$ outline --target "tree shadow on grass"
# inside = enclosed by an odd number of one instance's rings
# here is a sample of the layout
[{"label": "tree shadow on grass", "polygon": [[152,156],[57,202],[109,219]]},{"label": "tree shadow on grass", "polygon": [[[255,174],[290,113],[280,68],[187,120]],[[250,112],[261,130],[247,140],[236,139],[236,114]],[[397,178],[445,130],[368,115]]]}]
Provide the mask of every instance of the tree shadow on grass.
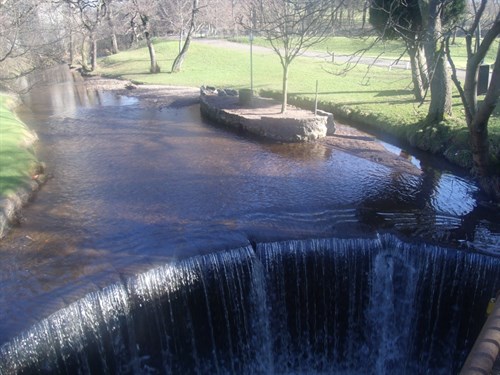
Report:
[{"label": "tree shadow on grass", "polygon": [[[409,90],[369,90],[349,91],[343,90],[345,91],[339,91],[334,90],[330,91],[324,91],[318,92],[318,96],[324,95],[347,94],[355,95],[357,94],[376,93],[375,97],[384,97],[397,96],[410,95],[413,93]],[[288,94],[297,96],[300,95],[315,95],[315,92],[291,92]]]}]

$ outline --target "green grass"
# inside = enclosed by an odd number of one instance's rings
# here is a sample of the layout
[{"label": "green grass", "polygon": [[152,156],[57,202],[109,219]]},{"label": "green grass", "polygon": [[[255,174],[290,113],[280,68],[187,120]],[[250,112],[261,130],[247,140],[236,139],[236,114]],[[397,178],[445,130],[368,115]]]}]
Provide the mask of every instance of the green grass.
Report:
[{"label": "green grass", "polygon": [[[366,49],[363,55],[367,57],[377,57],[387,59],[396,59],[402,57],[403,60],[409,60],[408,54],[404,54],[405,48],[404,43],[400,40],[379,41],[375,43],[375,37],[328,37],[310,49],[314,51],[328,52],[337,55],[352,55]],[[451,54],[457,67],[465,70],[467,57],[465,42],[465,38],[456,38],[455,43],[450,46]],[[493,64],[496,57],[496,47],[489,50],[485,60],[485,64]],[[269,42],[261,37],[256,37],[253,44],[266,47],[270,46]],[[236,37],[229,40],[241,43],[249,43],[248,37]]]},{"label": "green grass", "polygon": [[[289,87],[291,103],[295,103],[305,106],[311,106],[314,95],[316,80],[319,80],[319,96],[320,106],[335,113],[337,117],[392,134],[422,149],[443,155],[463,166],[470,166],[470,154],[468,150],[467,131],[458,95],[454,97],[454,117],[441,124],[424,124],[429,103],[420,104],[414,101],[411,91],[411,77],[409,71],[394,69],[389,73],[386,68],[359,66],[346,74],[342,74],[342,68],[332,64],[306,58],[297,58],[291,66]],[[168,73],[178,47],[177,42],[160,41],[155,44],[163,73],[153,75],[148,73],[149,65],[148,54],[145,48],[128,51],[102,59],[98,73],[126,78],[138,82],[171,85],[195,86],[208,85],[223,87],[242,88],[250,86],[249,54],[245,51],[229,50],[194,42],[181,72],[176,74]],[[281,89],[281,68],[278,58],[272,54],[255,52],[253,57],[254,67],[254,89],[276,96]],[[489,128],[493,155],[500,155],[500,123],[498,113],[491,119]]]},{"label": "green grass", "polygon": [[24,123],[19,120],[14,114],[12,110],[14,99],[8,95],[0,93],[0,198],[5,197],[14,192],[20,187],[27,186],[30,180],[30,176],[37,164],[37,160],[29,146],[32,142],[34,136],[29,130]]}]

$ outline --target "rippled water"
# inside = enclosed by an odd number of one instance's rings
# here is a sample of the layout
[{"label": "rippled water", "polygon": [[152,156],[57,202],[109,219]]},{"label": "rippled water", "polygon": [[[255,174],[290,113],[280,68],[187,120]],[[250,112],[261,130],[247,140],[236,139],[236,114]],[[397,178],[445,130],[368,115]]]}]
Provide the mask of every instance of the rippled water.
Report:
[{"label": "rippled water", "polygon": [[[200,119],[199,105],[144,107],[136,98],[89,90],[62,69],[51,84],[37,86],[26,99],[29,109],[19,114],[40,136],[39,157],[46,162],[51,178],[24,212],[23,224],[0,243],[0,343],[19,331],[81,296],[117,280],[171,260],[247,244],[254,240],[264,241],[329,236],[372,236],[381,231],[392,231],[417,240],[434,241],[452,245],[473,246],[483,252],[500,254],[499,213],[480,206],[481,192],[470,180],[412,157],[414,165],[422,169],[422,175],[405,174],[323,144],[271,144],[220,128]],[[390,152],[401,153],[395,146],[385,145]]]}]

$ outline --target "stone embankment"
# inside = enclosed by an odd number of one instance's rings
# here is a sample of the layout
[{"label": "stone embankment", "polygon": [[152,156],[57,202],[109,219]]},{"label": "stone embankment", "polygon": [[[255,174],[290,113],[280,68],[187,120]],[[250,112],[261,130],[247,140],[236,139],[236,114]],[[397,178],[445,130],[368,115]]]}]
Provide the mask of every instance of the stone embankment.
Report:
[{"label": "stone embankment", "polygon": [[281,114],[281,104],[272,99],[253,97],[249,103],[242,103],[235,90],[228,90],[203,87],[200,90],[200,108],[203,115],[207,118],[221,124],[238,129],[241,129],[265,138],[283,142],[299,142],[316,140],[335,133],[335,125],[332,113],[318,110],[317,115],[310,111],[290,106],[285,114]]}]

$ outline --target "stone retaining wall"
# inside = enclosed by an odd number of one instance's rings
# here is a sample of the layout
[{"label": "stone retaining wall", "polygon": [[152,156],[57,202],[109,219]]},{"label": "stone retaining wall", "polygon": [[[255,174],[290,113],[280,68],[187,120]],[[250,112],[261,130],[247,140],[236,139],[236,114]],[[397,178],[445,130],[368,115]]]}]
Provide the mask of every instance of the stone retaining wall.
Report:
[{"label": "stone retaining wall", "polygon": [[[244,130],[262,137],[278,141],[287,142],[298,142],[314,140],[325,137],[327,133],[331,134],[334,130],[333,115],[326,113],[316,116],[311,112],[297,109],[293,111],[297,114],[300,110],[300,116],[294,116],[293,112],[289,114],[256,115],[247,110],[246,113],[242,113],[241,109],[238,104],[238,97],[225,94],[219,95],[217,90],[202,87],[200,90],[200,107],[202,115],[209,119],[221,124],[238,129]],[[256,98],[253,104],[255,109],[255,113],[259,113],[259,98]],[[328,131],[327,125],[330,125],[330,131]]]}]

